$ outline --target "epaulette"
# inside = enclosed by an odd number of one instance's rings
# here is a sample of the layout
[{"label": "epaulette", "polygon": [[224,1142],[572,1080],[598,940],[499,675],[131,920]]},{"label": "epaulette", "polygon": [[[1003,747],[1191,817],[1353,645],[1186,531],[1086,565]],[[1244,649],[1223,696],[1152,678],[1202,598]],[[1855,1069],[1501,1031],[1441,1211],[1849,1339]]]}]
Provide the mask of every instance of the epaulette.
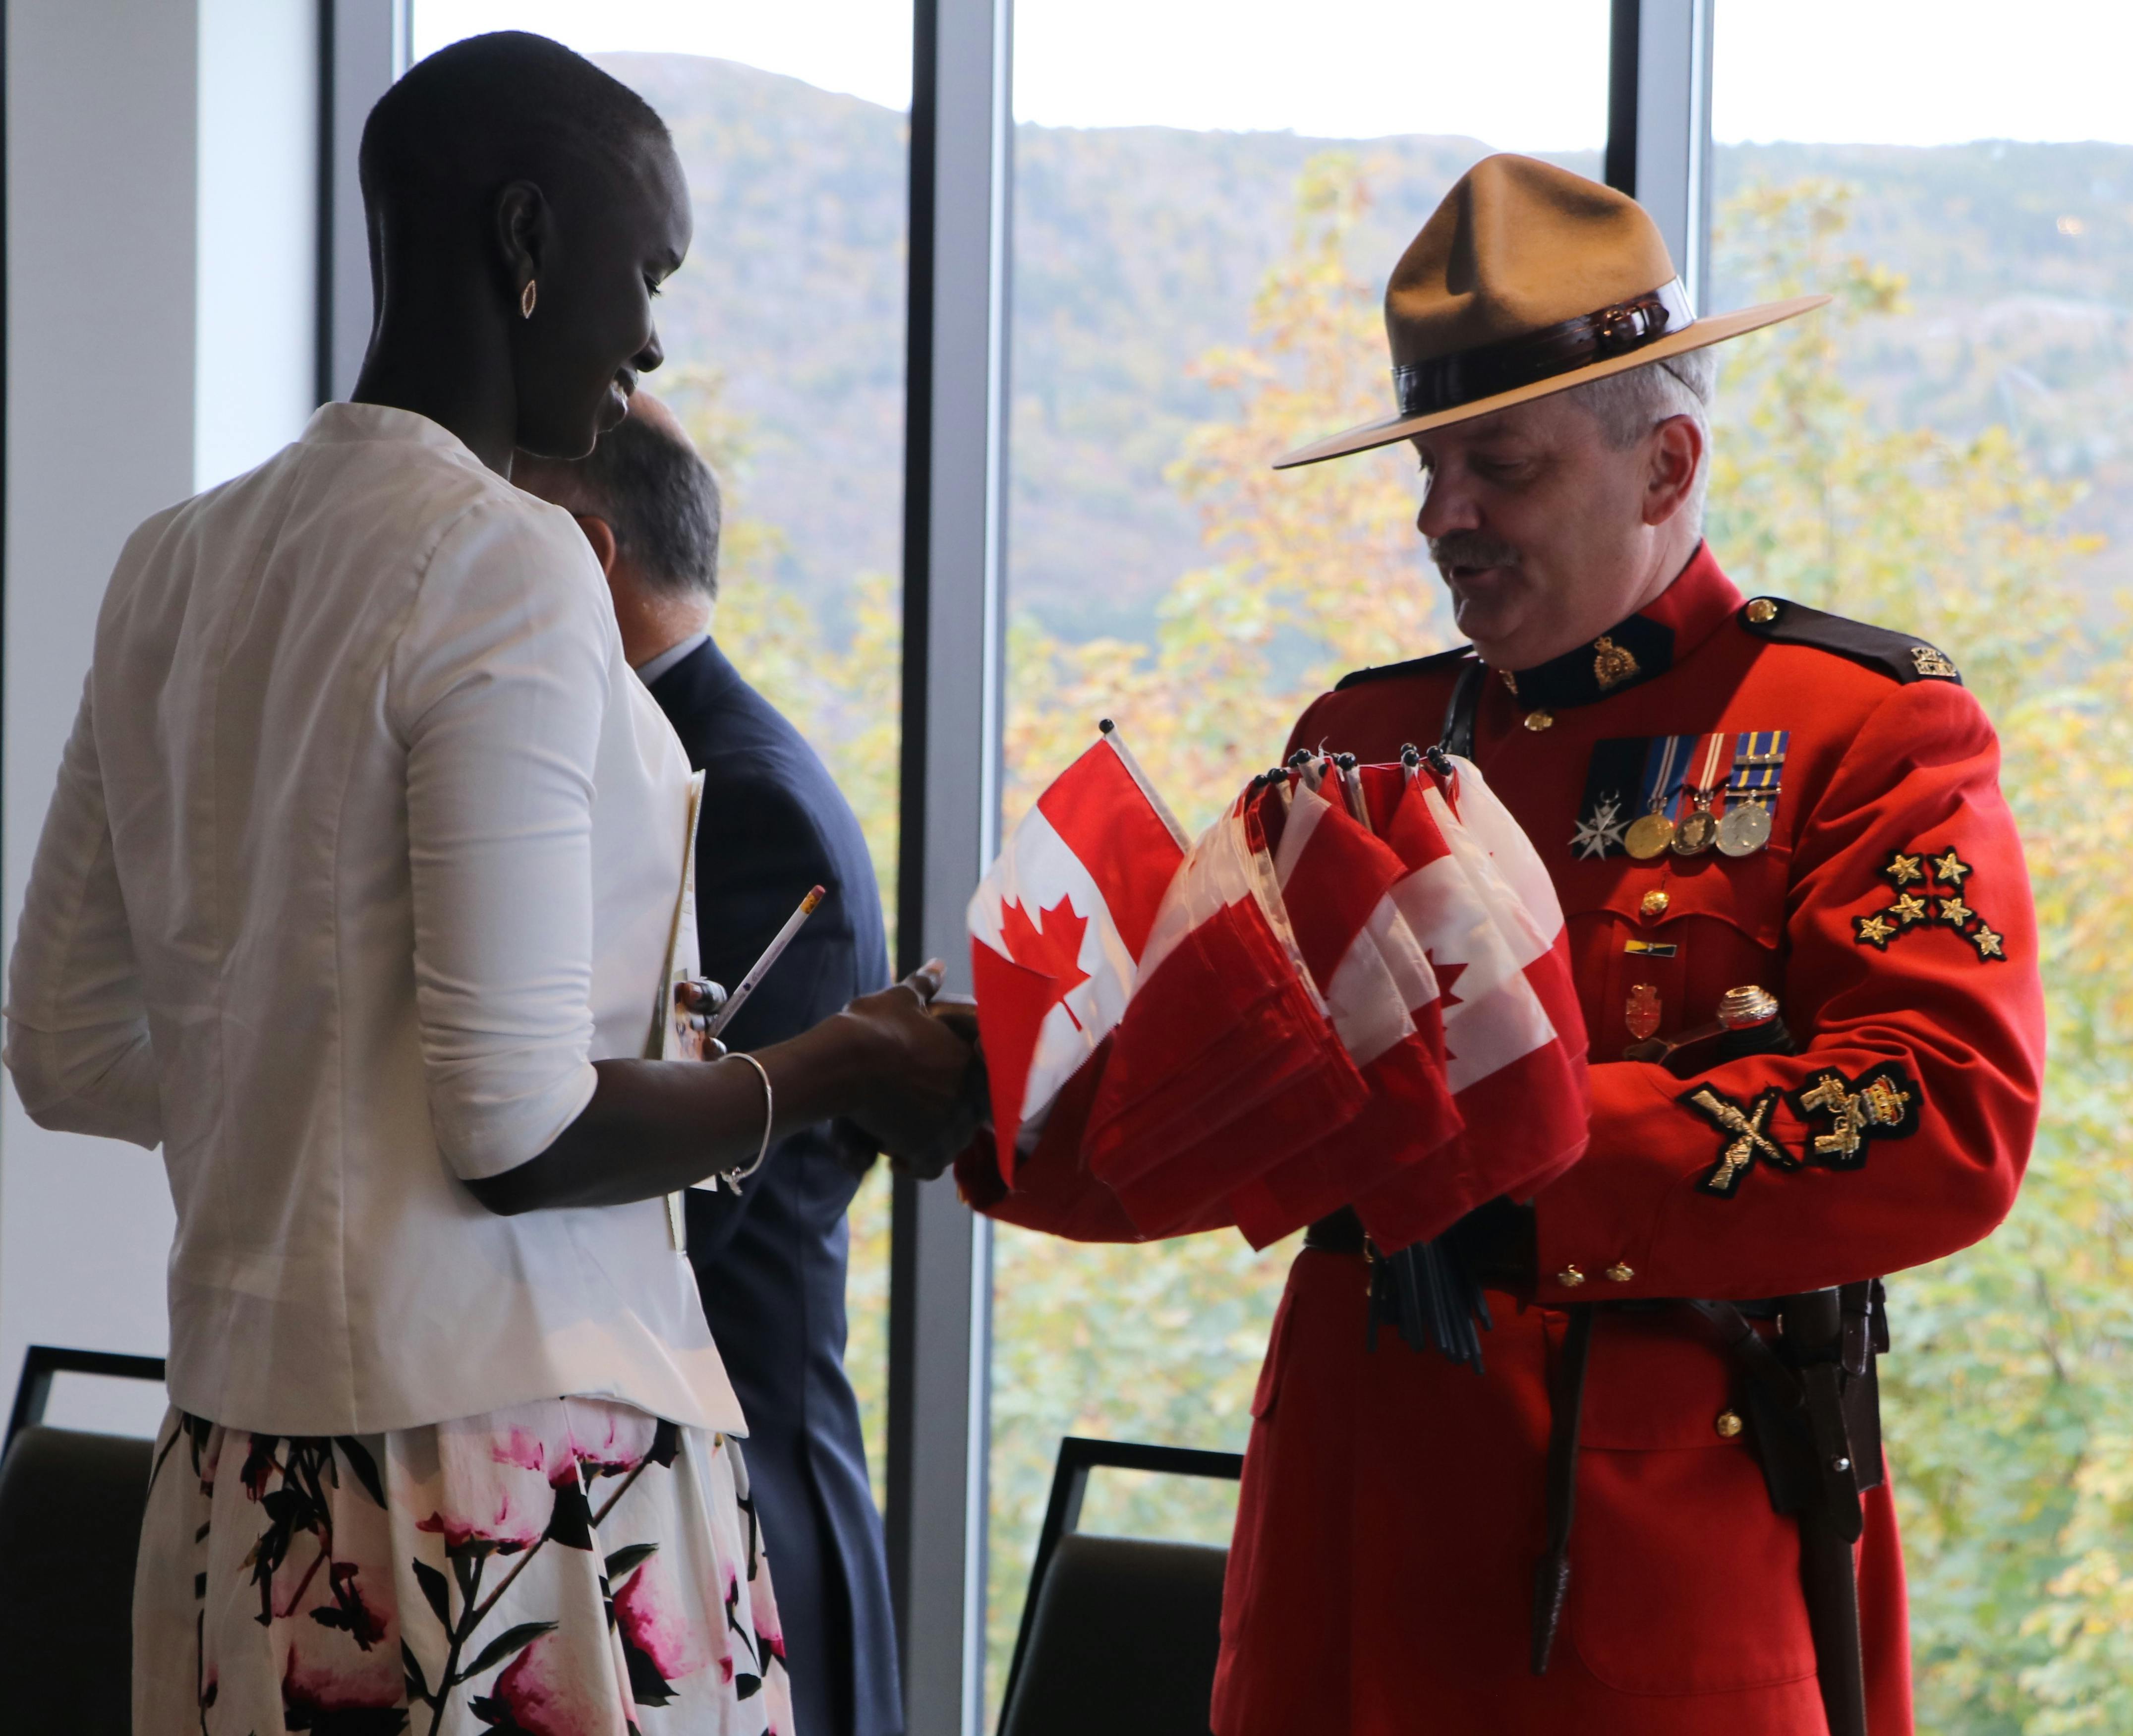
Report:
[{"label": "epaulette", "polygon": [[1746,632],[1774,643],[1806,645],[1839,656],[1906,684],[1924,680],[1948,681],[1961,686],[1962,678],[1953,662],[1938,648],[1908,635],[1821,611],[1788,600],[1759,596],[1745,604],[1736,617]]},{"label": "epaulette", "polygon": [[1337,681],[1334,692],[1342,692],[1366,683],[1446,671],[1472,654],[1471,645],[1462,645],[1430,656],[1388,665],[1373,666],[1350,673]]}]

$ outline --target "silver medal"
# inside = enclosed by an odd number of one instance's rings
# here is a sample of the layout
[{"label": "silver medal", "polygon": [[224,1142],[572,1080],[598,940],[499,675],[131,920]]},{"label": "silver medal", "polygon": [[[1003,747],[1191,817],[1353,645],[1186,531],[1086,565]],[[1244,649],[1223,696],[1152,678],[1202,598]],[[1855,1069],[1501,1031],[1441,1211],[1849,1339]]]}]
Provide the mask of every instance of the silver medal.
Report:
[{"label": "silver medal", "polygon": [[1721,853],[1732,857],[1745,856],[1763,848],[1769,841],[1773,826],[1769,809],[1759,802],[1750,801],[1729,808],[1717,824],[1717,847]]}]

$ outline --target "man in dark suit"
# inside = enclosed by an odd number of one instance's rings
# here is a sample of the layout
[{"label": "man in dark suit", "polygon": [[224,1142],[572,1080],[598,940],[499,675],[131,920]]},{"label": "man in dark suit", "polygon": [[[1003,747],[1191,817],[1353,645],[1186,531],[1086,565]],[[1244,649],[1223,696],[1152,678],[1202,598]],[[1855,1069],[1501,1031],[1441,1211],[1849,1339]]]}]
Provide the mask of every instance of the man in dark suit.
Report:
[{"label": "man in dark suit", "polygon": [[[709,633],[716,589],[720,501],[715,477],[670,412],[640,389],[628,417],[582,462],[561,464],[521,457],[513,471],[518,485],[573,512],[608,577],[627,658],[667,716],[705,784],[696,881],[703,974],[733,987],[812,885],[829,895],[723,1035],[744,1052],[792,1036],[889,981],[883,919],[873,866],[857,820],[823,764],[794,727],[734,670]],[[880,1519],[872,1497],[856,1401],[845,1371],[847,1212],[864,1167],[822,1125],[785,1137],[736,1197],[697,1188],[686,1195],[688,1247],[709,1323],[749,1420],[745,1459],[773,1566],[798,1729],[805,1736],[894,1736],[903,1726]]]}]

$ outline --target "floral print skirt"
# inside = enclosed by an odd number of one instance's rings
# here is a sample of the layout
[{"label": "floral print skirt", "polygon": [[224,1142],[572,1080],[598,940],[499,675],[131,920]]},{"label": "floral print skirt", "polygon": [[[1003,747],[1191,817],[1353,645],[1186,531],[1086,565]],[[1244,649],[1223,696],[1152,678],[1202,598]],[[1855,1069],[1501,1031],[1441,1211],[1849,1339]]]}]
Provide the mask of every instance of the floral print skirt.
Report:
[{"label": "floral print skirt", "polygon": [[734,1440],[607,1401],[561,1399],[380,1435],[289,1438],[238,1431],[172,1410],[159,1435],[135,1589],[133,1727],[137,1736],[257,1736],[295,1729],[325,1736],[474,1736],[494,1731],[537,1736],[788,1736],[792,1730],[778,1620],[741,1453]]}]

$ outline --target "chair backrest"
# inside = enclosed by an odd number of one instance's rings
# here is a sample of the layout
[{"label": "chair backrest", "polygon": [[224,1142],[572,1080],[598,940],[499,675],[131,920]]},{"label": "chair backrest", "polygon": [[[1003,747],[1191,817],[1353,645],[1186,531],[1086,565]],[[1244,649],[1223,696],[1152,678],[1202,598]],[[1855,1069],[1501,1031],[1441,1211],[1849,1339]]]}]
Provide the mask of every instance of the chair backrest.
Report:
[{"label": "chair backrest", "polygon": [[1240,1455],[1068,1437],[1063,1440],[1003,1703],[1000,1736],[1206,1736],[1219,1642],[1219,1621],[1227,1550],[1202,1545],[1081,1535],[1076,1531],[1090,1470],[1100,1467],[1235,1480],[1242,1473]]},{"label": "chair backrest", "polygon": [[54,1428],[41,1423],[55,1372],[163,1380],[161,1360],[35,1347],[29,1351],[0,1466],[0,1703],[7,1729],[66,1731],[72,1736],[127,1736],[131,1729],[131,1626],[133,1581],[154,1448],[149,1439]]},{"label": "chair backrest", "polygon": [[54,1377],[60,1373],[79,1373],[103,1377],[129,1379],[162,1384],[166,1378],[166,1363],[163,1358],[113,1353],[81,1350],[33,1344],[27,1348],[2,1453],[24,1429],[41,1423],[49,1401]]}]

